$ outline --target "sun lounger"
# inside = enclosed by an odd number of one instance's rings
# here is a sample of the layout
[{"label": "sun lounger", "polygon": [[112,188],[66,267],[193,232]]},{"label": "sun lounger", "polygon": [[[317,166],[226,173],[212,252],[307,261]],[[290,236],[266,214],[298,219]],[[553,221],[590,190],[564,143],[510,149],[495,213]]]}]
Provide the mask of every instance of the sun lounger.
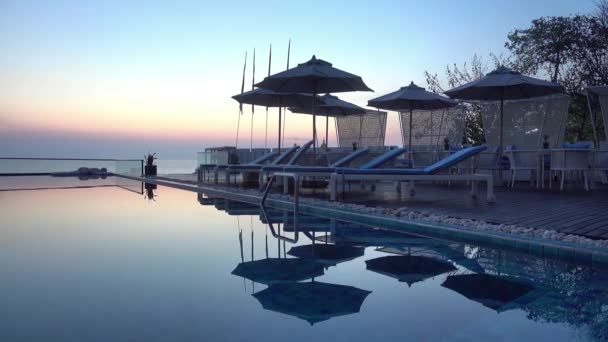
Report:
[{"label": "sun lounger", "polygon": [[[337,161],[330,166],[325,167],[321,166],[295,166],[275,167],[269,166],[262,168],[263,172],[286,172],[296,174],[302,177],[315,177],[328,178],[340,168],[345,166],[369,152],[369,149],[363,149],[354,152],[347,156]],[[395,159],[400,155],[404,154],[408,150],[405,148],[397,148],[388,151],[358,167],[361,169],[372,169],[380,167]],[[283,191],[287,192],[287,183],[283,182],[284,187]]]},{"label": "sun lounger", "polygon": [[335,172],[331,175],[330,184],[331,200],[335,200],[342,191],[343,185],[348,181],[355,180],[370,181],[393,181],[397,182],[408,181],[413,191],[413,181],[471,181],[473,189],[472,192],[473,197],[477,195],[477,186],[478,182],[486,182],[487,186],[487,198],[488,202],[495,202],[493,190],[493,180],[491,175],[475,174],[440,174],[440,172],[468,159],[474,157],[487,148],[484,146],[466,148],[455,153],[425,168],[413,169],[399,169],[395,168],[375,169],[349,168],[337,168]]},{"label": "sun lounger", "polygon": [[[287,161],[287,165],[296,163],[299,158],[309,149],[313,142],[312,140],[299,147],[295,146],[284,152],[278,157],[267,165],[279,165],[284,164],[287,158],[292,157]],[[229,165],[226,169],[225,174],[226,184],[230,184],[230,177],[231,173],[261,173],[263,165],[257,164],[243,164],[239,165],[237,164],[235,165]]]},{"label": "sun lounger", "polygon": [[[225,170],[230,164],[200,164],[199,167],[199,182],[203,181],[205,177],[205,172],[210,174],[213,170],[214,174],[215,183],[217,183],[218,176],[219,170]],[[262,165],[267,162],[274,157],[279,155],[279,153],[275,151],[276,152],[271,152],[267,153],[256,159],[246,164]]]}]

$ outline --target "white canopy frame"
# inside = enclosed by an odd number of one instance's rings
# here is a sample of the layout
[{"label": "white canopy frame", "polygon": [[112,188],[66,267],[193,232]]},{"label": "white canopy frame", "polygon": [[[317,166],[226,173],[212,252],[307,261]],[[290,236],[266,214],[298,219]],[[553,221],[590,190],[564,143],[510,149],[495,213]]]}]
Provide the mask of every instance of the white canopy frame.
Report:
[{"label": "white canopy frame", "polygon": [[600,110],[600,116],[603,120],[605,136],[604,136],[607,141],[608,139],[608,85],[591,87],[586,89],[587,101],[589,113],[591,118],[594,137],[594,141],[596,148],[600,148],[603,143],[599,141],[597,129],[597,119],[593,110],[592,103],[592,96],[596,95],[598,99]]},{"label": "white canopy frame", "polygon": [[385,143],[386,130],[387,112],[374,110],[368,110],[365,114],[359,115],[338,116],[335,119],[337,138],[340,148],[351,148],[355,142],[358,148],[377,147],[383,147]]},{"label": "white canopy frame", "polygon": [[[519,149],[541,149],[543,144],[545,134],[550,148],[558,148],[564,141],[570,97],[561,93],[547,96],[516,100],[504,101],[503,128],[503,146],[515,145]],[[493,148],[499,146],[500,126],[500,101],[480,102],[482,119],[486,143]]]},{"label": "white canopy frame", "polygon": [[400,112],[401,133],[403,141],[409,141],[410,136],[410,123],[411,125],[412,150],[417,151],[434,151],[442,149],[444,139],[447,139],[452,146],[457,145],[461,145],[465,133],[466,121],[466,108],[462,106],[432,110],[417,110],[413,111],[410,119],[410,112]]}]

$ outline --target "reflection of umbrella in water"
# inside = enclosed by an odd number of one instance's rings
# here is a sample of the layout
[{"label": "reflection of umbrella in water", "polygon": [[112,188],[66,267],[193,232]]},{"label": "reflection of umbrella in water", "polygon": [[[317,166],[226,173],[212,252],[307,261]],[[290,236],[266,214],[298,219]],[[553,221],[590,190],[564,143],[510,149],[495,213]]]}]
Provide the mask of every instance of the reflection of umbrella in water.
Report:
[{"label": "reflection of umbrella in water", "polygon": [[413,284],[444,273],[457,270],[452,264],[427,257],[407,255],[401,256],[386,256],[366,261],[367,269],[381,274],[396,278],[401,282],[406,282],[410,287]]},{"label": "reflection of umbrella in water", "polygon": [[457,292],[466,297],[498,312],[504,311],[509,308],[514,307],[514,304],[525,304],[534,299],[529,296],[535,289],[533,286],[517,281],[502,277],[485,274],[469,274],[465,275],[448,276],[442,286]]},{"label": "reflection of umbrella in water", "polygon": [[475,259],[467,258],[463,252],[453,249],[453,247],[440,241],[426,238],[420,238],[416,239],[413,239],[408,243],[404,245],[396,245],[386,244],[387,247],[380,248],[379,251],[396,254],[409,254],[411,248],[417,248],[430,251],[450,260],[456,264],[476,273],[486,273],[483,268]]},{"label": "reflection of umbrella in water", "polygon": [[272,285],[266,289],[252,295],[262,304],[264,309],[273,311],[293,316],[307,321],[312,325],[315,323],[339,316],[347,315],[359,312],[361,306],[365,298],[372,292],[349,286],[331,284],[312,281],[314,282],[296,283],[288,283]]},{"label": "reflection of umbrella in water", "polygon": [[328,265],[335,265],[341,262],[344,262],[362,256],[365,248],[347,245],[321,244],[313,244],[311,245],[304,245],[292,247],[288,253],[289,255],[305,259],[313,259],[318,262]]},{"label": "reflection of umbrella in water", "polygon": [[240,263],[232,272],[232,274],[246,278],[256,282],[268,285],[285,282],[296,282],[320,276],[324,274],[324,269],[323,265],[312,260],[292,258],[288,259],[272,258]]}]

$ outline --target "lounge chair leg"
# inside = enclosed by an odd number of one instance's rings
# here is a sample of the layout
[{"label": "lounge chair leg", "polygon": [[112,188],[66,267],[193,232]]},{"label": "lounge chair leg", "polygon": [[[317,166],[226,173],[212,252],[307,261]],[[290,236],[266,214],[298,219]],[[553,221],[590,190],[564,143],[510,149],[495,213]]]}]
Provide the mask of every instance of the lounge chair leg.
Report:
[{"label": "lounge chair leg", "polygon": [[561,174],[560,187],[560,191],[563,191],[564,184],[565,172],[566,171],[562,171]]},{"label": "lounge chair leg", "polygon": [[408,188],[409,194],[412,198],[413,197],[416,195],[415,182],[412,180],[410,180],[409,183],[409,190]]},{"label": "lounge chair leg", "polygon": [[471,182],[471,187],[472,185],[471,194],[472,198],[477,198],[478,196],[478,181],[474,180],[472,181]]},{"label": "lounge chair leg", "polygon": [[330,190],[330,201],[336,201],[337,191],[338,188],[337,183],[337,176],[336,174],[332,174],[331,173],[329,186]]},{"label": "lounge chair leg", "polygon": [[496,200],[493,189],[493,179],[492,177],[488,177],[486,180],[487,188],[487,202],[490,203],[494,203],[497,201]]}]

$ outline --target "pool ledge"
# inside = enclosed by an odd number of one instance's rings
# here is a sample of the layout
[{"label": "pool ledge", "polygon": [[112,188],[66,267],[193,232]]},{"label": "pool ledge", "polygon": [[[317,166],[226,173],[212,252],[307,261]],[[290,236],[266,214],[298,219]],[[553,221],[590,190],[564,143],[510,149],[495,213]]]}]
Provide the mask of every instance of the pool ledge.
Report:
[{"label": "pool ledge", "polygon": [[[423,222],[392,217],[385,215],[364,213],[351,210],[347,208],[338,208],[300,201],[299,209],[300,213],[313,215],[392,230],[433,237],[515,250],[540,256],[569,260],[591,265],[608,266],[608,249],[563,241],[540,238],[525,235],[492,231],[483,231],[469,228],[438,223]],[[162,179],[118,175],[122,177],[198,193],[254,204],[259,204],[263,194],[247,191],[235,191],[227,187],[210,185],[196,185]],[[293,202],[270,195],[266,201],[267,206],[279,209],[293,210]]]}]

